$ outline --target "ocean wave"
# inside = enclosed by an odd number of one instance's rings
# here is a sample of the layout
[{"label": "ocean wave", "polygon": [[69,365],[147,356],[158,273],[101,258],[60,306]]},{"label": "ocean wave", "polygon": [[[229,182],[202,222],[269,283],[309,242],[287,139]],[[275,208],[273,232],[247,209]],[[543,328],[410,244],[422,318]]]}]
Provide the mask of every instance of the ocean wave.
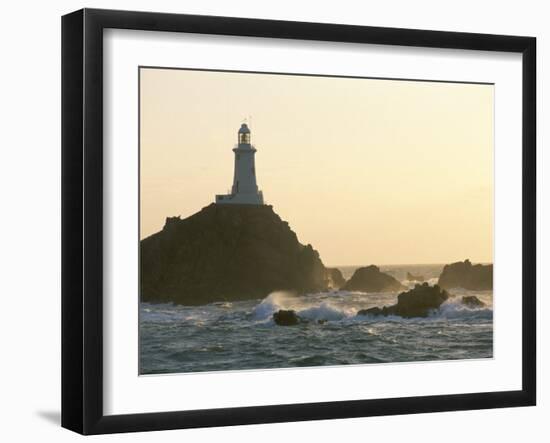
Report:
[{"label": "ocean wave", "polygon": [[328,302],[323,302],[320,306],[312,307],[297,311],[297,315],[308,320],[315,320],[337,321],[349,318],[355,316],[357,311],[356,309],[350,309],[338,307],[333,305]]},{"label": "ocean wave", "polygon": [[441,305],[439,309],[433,310],[427,318],[412,318],[406,319],[396,315],[387,316],[357,315],[358,310],[364,309],[364,301],[355,302],[348,296],[341,297],[340,303],[332,298],[328,299],[321,294],[312,294],[308,296],[298,297],[291,293],[280,291],[270,294],[252,310],[252,320],[272,323],[273,314],[281,310],[294,310],[298,316],[306,320],[313,321],[323,320],[333,322],[345,321],[398,322],[414,322],[418,321],[466,319],[492,319],[493,311],[491,306],[477,307],[469,307],[462,304],[461,297],[452,297]]},{"label": "ocean wave", "polygon": [[356,315],[357,309],[337,306],[329,301],[321,301],[315,298],[325,294],[316,294],[304,297],[296,297],[295,294],[283,291],[278,291],[268,295],[264,300],[253,309],[251,317],[255,320],[271,320],[274,313],[280,310],[295,310],[298,316],[311,321],[323,320],[332,321],[337,321],[352,317]]},{"label": "ocean wave", "polygon": [[[402,281],[401,280],[401,284],[409,289],[413,289],[416,285],[422,283],[416,280],[410,280],[406,279]],[[424,282],[428,283],[428,285],[433,286],[437,284],[439,279],[438,277],[433,277],[435,278],[430,278],[425,280]]]},{"label": "ocean wave", "polygon": [[357,294],[345,292],[335,293],[322,293],[299,296],[291,292],[277,291],[270,294],[254,306],[249,301],[233,304],[225,302],[202,306],[189,307],[166,304],[142,304],[140,312],[141,321],[145,323],[171,324],[193,324],[200,327],[206,324],[221,325],[236,323],[243,325],[273,324],[273,314],[281,310],[294,310],[299,317],[312,322],[322,321],[337,322],[400,322],[467,319],[491,320],[493,316],[490,296],[478,294],[487,305],[479,308],[467,307],[461,303],[461,296],[456,294],[425,318],[407,319],[394,315],[390,316],[357,315],[357,311],[375,306],[389,306],[396,302],[395,298],[380,294]]},{"label": "ocean wave", "polygon": [[195,306],[187,306],[168,303],[157,304],[143,303],[140,307],[140,321],[146,323],[172,324],[183,323],[189,323],[201,326],[219,317],[219,311],[212,309],[211,305]]},{"label": "ocean wave", "polygon": [[446,301],[437,309],[432,310],[428,317],[416,317],[406,318],[396,315],[383,316],[371,315],[365,315],[357,316],[357,320],[373,322],[404,322],[408,323],[425,322],[444,320],[492,320],[493,316],[493,312],[492,307],[487,306],[478,308],[468,307],[461,303],[460,297],[453,297]]},{"label": "ocean wave", "polygon": [[461,303],[461,298],[457,297],[454,297],[449,299],[440,306],[440,308],[432,313],[433,317],[452,319],[467,318],[474,319],[493,319],[493,309],[489,306],[475,308],[466,306]]},{"label": "ocean wave", "polygon": [[295,297],[293,293],[285,291],[277,291],[271,293],[259,304],[253,309],[252,314],[252,318],[256,320],[264,320],[271,317],[276,312],[282,309],[291,309],[287,306],[289,306],[293,298]]}]

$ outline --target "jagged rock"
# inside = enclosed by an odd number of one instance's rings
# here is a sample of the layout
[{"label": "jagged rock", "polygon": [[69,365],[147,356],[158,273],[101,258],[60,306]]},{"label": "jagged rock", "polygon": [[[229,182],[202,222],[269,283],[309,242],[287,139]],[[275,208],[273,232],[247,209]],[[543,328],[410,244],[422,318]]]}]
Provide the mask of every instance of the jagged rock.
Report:
[{"label": "jagged rock", "polygon": [[388,308],[386,307],[381,308],[379,307],[372,307],[374,308],[364,309],[357,312],[357,315],[390,315],[387,312]]},{"label": "jagged rock", "polygon": [[419,275],[417,276],[414,275],[409,272],[407,272],[406,277],[408,281],[411,281],[424,282],[424,277]]},{"label": "jagged rock", "polygon": [[479,297],[473,296],[463,296],[461,300],[462,304],[469,308],[481,308],[486,306],[487,305],[478,298]]},{"label": "jagged rock", "polygon": [[342,288],[342,289],[350,291],[376,292],[397,291],[403,289],[403,285],[393,277],[380,271],[378,267],[374,265],[358,268]]},{"label": "jagged rock", "polygon": [[438,284],[445,289],[458,288],[458,287],[470,290],[492,290],[493,286],[493,265],[480,265],[482,264],[473,265],[468,259],[463,262],[457,262],[445,266],[438,280]]},{"label": "jagged rock", "polygon": [[440,308],[438,307],[449,298],[449,293],[437,285],[429,286],[426,282],[421,285],[416,285],[415,288],[409,291],[399,294],[398,298],[398,302],[395,309],[396,314],[402,317],[424,317],[428,315],[431,310]]},{"label": "jagged rock", "polygon": [[433,286],[429,286],[426,282],[421,285],[417,284],[414,289],[399,294],[397,304],[390,306],[381,308],[377,307],[359,311],[356,315],[383,315],[381,316],[396,315],[406,318],[417,317],[427,317],[432,310],[437,309],[449,298],[449,294],[446,290],[442,289],[437,285]]},{"label": "jagged rock", "polygon": [[342,274],[340,270],[336,268],[327,268],[327,275],[328,287],[332,289],[339,289],[345,285],[346,281]]},{"label": "jagged rock", "polygon": [[299,324],[302,320],[298,316],[294,310],[280,310],[273,314],[273,318],[276,324],[282,326],[291,326]]},{"label": "jagged rock", "polygon": [[171,302],[179,304],[196,305],[220,301],[229,301],[262,298],[274,290],[293,290],[299,293],[322,291],[327,289],[326,269],[319,257],[318,252],[309,245],[301,245],[296,235],[284,221],[268,205],[221,205],[211,204],[188,218],[171,217],[167,219],[163,230],[142,240],[140,245],[141,287],[141,302]]}]

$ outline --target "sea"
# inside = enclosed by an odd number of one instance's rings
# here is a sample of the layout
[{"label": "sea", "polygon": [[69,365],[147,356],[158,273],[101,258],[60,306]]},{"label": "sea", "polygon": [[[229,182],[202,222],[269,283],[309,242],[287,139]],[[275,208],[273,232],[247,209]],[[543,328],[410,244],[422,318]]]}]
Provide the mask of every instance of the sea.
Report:
[{"label": "sea", "polygon": [[[425,318],[377,317],[356,315],[359,310],[396,303],[398,292],[371,293],[332,291],[297,296],[289,292],[279,291],[268,294],[263,299],[232,302],[222,302],[199,306],[141,303],[139,324],[140,350],[140,374],[158,374],[345,365],[493,358],[493,291],[470,291],[462,289],[451,289],[451,298]],[[435,285],[444,265],[389,265],[380,267],[381,271],[391,275],[411,289],[417,283],[406,279],[407,272],[422,276],[431,285]],[[311,321],[292,326],[277,326],[273,320],[273,314],[281,309],[293,309],[301,317]],[[464,295],[475,295],[486,304],[483,308],[467,308],[458,301]],[[340,266],[343,276],[348,279],[359,266]]]}]

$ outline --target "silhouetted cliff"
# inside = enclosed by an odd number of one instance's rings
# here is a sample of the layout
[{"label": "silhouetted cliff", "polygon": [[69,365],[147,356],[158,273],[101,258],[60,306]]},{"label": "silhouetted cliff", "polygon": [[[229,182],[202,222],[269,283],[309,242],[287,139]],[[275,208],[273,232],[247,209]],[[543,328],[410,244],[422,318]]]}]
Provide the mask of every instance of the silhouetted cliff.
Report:
[{"label": "silhouetted cliff", "polygon": [[287,222],[281,220],[271,206],[237,205],[220,205],[212,204],[184,220],[177,217],[167,218],[164,228],[159,232],[141,241],[141,300],[148,302],[171,302],[190,305],[204,304],[216,301],[262,298],[275,290],[293,290],[299,293],[321,291],[327,288],[328,278],[327,271],[319,257],[319,253],[310,246],[300,244],[295,233],[291,230]]}]

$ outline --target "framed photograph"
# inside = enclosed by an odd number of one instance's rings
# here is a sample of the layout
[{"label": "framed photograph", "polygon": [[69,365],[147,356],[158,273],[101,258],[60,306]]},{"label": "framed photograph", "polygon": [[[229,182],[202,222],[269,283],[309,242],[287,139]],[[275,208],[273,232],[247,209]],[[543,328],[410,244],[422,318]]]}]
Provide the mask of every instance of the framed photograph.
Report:
[{"label": "framed photograph", "polygon": [[62,426],[83,434],[93,434],[536,405],[536,396],[536,259],[535,38],[236,18],[84,9],[62,17],[62,271]]}]

